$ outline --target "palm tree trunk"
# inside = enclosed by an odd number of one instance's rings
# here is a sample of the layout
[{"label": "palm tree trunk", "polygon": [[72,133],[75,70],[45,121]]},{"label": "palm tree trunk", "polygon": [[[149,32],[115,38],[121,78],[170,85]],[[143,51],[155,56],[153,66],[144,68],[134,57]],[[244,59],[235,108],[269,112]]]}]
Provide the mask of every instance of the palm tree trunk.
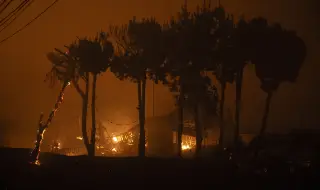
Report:
[{"label": "palm tree trunk", "polygon": [[87,118],[88,101],[89,97],[89,86],[90,82],[89,77],[89,73],[86,73],[86,80],[85,93],[82,102],[82,133],[84,144],[87,150],[88,156],[92,156],[92,152],[91,149],[87,132],[87,122],[86,124]]},{"label": "palm tree trunk", "polygon": [[31,163],[37,164],[39,163],[38,160],[40,151],[40,147],[42,142],[44,133],[45,131],[49,126],[56,112],[59,108],[63,100],[64,94],[66,88],[69,84],[69,81],[65,81],[61,89],[57,100],[54,106],[54,108],[49,115],[49,116],[46,122],[42,122],[43,114],[40,115],[39,126],[37,133],[37,138],[34,149],[32,150],[31,155]]},{"label": "palm tree trunk", "polygon": [[264,114],[262,120],[262,127],[261,127],[259,135],[262,136],[263,136],[267,127],[267,121],[269,114],[270,107],[271,101],[273,94],[272,92],[268,92],[267,99],[266,97],[265,107]]},{"label": "palm tree trunk", "polygon": [[224,108],[225,98],[226,82],[222,81],[224,82],[221,82],[221,91],[220,108],[220,131],[219,144],[220,148],[223,148],[224,134]]},{"label": "palm tree trunk", "polygon": [[243,74],[243,68],[242,68],[238,71],[236,81],[236,108],[235,119],[236,125],[235,123],[234,138],[234,144],[237,145],[239,140],[240,122],[240,117],[241,99],[242,92]]},{"label": "palm tree trunk", "polygon": [[143,86],[142,86],[143,81],[139,80],[138,80],[137,84],[138,90],[138,101],[139,107],[138,105],[139,111],[139,148],[138,153],[139,157],[144,157],[145,155],[145,137],[144,124],[144,120],[143,116],[144,108],[142,95],[144,91],[143,90]]},{"label": "palm tree trunk", "polygon": [[199,112],[198,105],[197,103],[194,107],[194,117],[195,121],[196,135],[196,156],[199,156],[200,150],[201,152],[202,144],[202,132],[200,123],[199,118]]},{"label": "palm tree trunk", "polygon": [[138,107],[139,123],[139,137],[138,152],[138,156],[140,156],[141,148],[140,143],[141,145],[141,125],[142,121],[141,114],[142,116],[141,111],[142,107],[141,103],[142,105],[141,101],[142,103],[141,94],[141,80],[138,80],[137,83],[138,101]]},{"label": "palm tree trunk", "polygon": [[96,142],[95,144],[96,138],[95,139],[96,135],[96,124],[95,111],[95,107],[96,91],[96,86],[97,78],[97,74],[93,74],[92,89],[92,104],[91,108],[92,114],[92,122],[91,139],[91,147],[92,155],[89,156],[94,156],[95,154],[95,146]]},{"label": "palm tree trunk", "polygon": [[183,106],[184,102],[184,94],[182,86],[181,85],[180,91],[178,107],[178,117],[179,123],[177,133],[177,153],[178,157],[181,157],[182,145],[182,136],[184,125],[184,110]]},{"label": "palm tree trunk", "polygon": [[145,114],[146,96],[146,79],[145,74],[142,83],[142,96],[141,100],[142,106],[142,121],[141,125],[142,125],[140,129],[141,137],[140,146],[141,144],[141,157],[145,157],[146,151],[146,139],[145,122]]},{"label": "palm tree trunk", "polygon": [[254,151],[254,158],[257,158],[258,156],[258,154],[262,146],[263,137],[266,129],[267,127],[267,121],[269,114],[270,107],[271,101],[273,94],[272,92],[268,92],[267,98],[266,98],[264,114],[262,120],[262,126],[260,130],[260,132],[257,138],[257,144]]}]

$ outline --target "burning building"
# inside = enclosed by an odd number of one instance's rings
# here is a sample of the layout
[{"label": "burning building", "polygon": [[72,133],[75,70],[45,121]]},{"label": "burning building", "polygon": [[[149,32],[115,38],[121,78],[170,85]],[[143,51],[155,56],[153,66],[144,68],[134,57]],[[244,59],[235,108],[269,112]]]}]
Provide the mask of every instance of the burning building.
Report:
[{"label": "burning building", "polygon": [[[176,110],[167,115],[150,118],[146,119],[146,126],[148,137],[148,147],[147,151],[148,155],[153,156],[172,156],[176,154],[177,142],[177,130],[179,123],[178,118],[178,114],[177,110]],[[196,136],[194,122],[194,118],[193,113],[184,110],[184,126],[182,138],[182,147],[183,151],[193,152],[195,147],[196,141]],[[203,144],[204,146],[209,145],[216,145],[218,140],[219,130],[217,121],[215,117],[207,117],[204,113],[202,118],[200,119],[202,128]]]},{"label": "burning building", "polygon": [[[96,145],[96,155],[101,156],[136,156],[138,153],[139,125],[138,121],[122,123],[113,123],[113,122],[101,119],[97,124]],[[177,136],[176,132],[179,124],[177,110],[176,110],[166,115],[148,118],[146,118],[145,126],[146,132],[146,152],[147,156],[166,157],[170,157],[176,155],[177,151],[177,147],[176,142]],[[203,144],[204,146],[217,144],[219,133],[218,120],[213,116],[208,117],[204,114],[202,114],[201,123],[202,128]],[[185,111],[184,116],[184,126],[182,140],[182,147],[183,151],[193,152],[196,143],[194,122],[194,116],[192,112]],[[79,134],[71,139],[73,140],[67,142],[61,141],[62,145],[59,150],[55,150],[56,153],[64,154],[69,156],[82,154],[86,154],[86,152],[81,135],[80,124],[78,125],[77,133],[73,132],[73,134]],[[76,146],[67,146],[71,144]]]}]

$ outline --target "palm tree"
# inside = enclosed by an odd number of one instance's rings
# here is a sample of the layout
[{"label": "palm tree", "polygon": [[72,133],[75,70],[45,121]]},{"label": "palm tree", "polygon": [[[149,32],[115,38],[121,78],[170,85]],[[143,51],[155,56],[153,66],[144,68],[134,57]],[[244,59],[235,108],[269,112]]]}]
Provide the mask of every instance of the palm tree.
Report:
[{"label": "palm tree", "polygon": [[223,148],[224,136],[224,113],[225,93],[226,87],[228,83],[233,83],[236,78],[237,65],[238,61],[235,56],[236,50],[233,41],[234,28],[233,19],[230,19],[228,15],[228,18],[223,7],[219,5],[214,11],[215,17],[218,22],[218,26],[214,34],[214,35],[217,40],[213,54],[213,73],[220,84],[221,88],[221,95],[219,107],[220,119],[220,133],[219,144],[220,148]]},{"label": "palm tree", "polygon": [[[217,35],[219,40],[218,51],[219,56],[220,60],[218,66],[220,71],[215,73],[217,77],[221,84],[222,89],[221,108],[221,113],[223,113],[224,89],[225,91],[226,83],[225,77],[231,83],[235,80],[236,88],[236,104],[235,119],[234,142],[236,146],[239,140],[240,118],[241,100],[242,90],[243,76],[244,68],[250,60],[250,44],[248,32],[248,25],[244,19],[240,19],[238,23],[235,26],[233,16],[226,16],[221,6],[215,11],[219,21],[219,27],[217,31]],[[223,130],[221,130],[221,136],[223,136]],[[223,114],[222,116],[222,122],[223,120]]]},{"label": "palm tree", "polygon": [[192,84],[190,90],[189,89],[190,97],[194,97],[194,106],[197,142],[196,149],[196,155],[198,155],[200,151],[202,143],[203,138],[202,136],[203,126],[200,125],[198,113],[198,108],[199,104],[204,104],[212,106],[211,110],[211,114],[217,115],[216,89],[215,85],[211,84],[211,79],[205,75],[200,74],[207,71],[216,71],[216,58],[212,57],[213,50],[218,44],[218,36],[215,32],[219,31],[219,23],[217,15],[217,8],[215,9],[211,8],[210,2],[208,3],[204,0],[201,9],[198,5],[197,11],[193,13],[191,18],[193,21],[192,36],[189,40],[193,41],[192,42],[192,51],[190,52],[191,56],[192,69],[191,70],[193,74],[190,74],[190,76],[194,76]]},{"label": "palm tree", "polygon": [[[254,27],[256,34],[256,38],[260,37],[261,41],[256,41],[255,47],[256,53],[256,57],[252,60],[255,63],[256,73],[261,82],[261,89],[268,94],[267,95],[264,113],[262,121],[262,126],[260,130],[259,136],[262,137],[267,127],[267,121],[273,92],[276,91],[280,84],[284,82],[295,82],[306,55],[306,48],[304,42],[292,31],[285,30],[278,24],[271,26],[267,26],[266,20],[261,18],[251,20],[251,23]],[[258,24],[265,23],[262,25]]]},{"label": "palm tree", "polygon": [[241,103],[242,91],[243,75],[245,66],[251,61],[251,48],[249,30],[248,24],[242,17],[242,20],[241,18],[233,29],[232,40],[232,44],[233,46],[230,53],[230,57],[232,55],[234,64],[236,77],[235,76],[236,90],[236,103],[235,120],[234,143],[235,147],[236,146],[240,143],[239,139],[240,123],[240,117]]},{"label": "palm tree", "polygon": [[183,129],[183,113],[184,109],[192,109],[195,117],[196,139],[197,143],[196,150],[196,156],[200,151],[203,137],[202,136],[203,126],[201,126],[199,118],[199,104],[202,104],[208,95],[208,91],[213,88],[210,78],[201,74],[204,70],[212,70],[211,50],[216,41],[215,37],[212,33],[212,30],[217,28],[217,23],[214,19],[214,12],[210,8],[210,4],[206,6],[205,1],[202,7],[198,7],[196,12],[192,14],[188,11],[186,2],[183,6],[181,10],[178,14],[178,20],[171,19],[169,23],[164,26],[164,32],[163,30],[165,44],[166,64],[167,71],[171,77],[171,80],[168,86],[171,91],[177,93],[177,102],[179,113],[178,142],[178,155],[181,156],[181,137]]},{"label": "palm tree", "polygon": [[204,1],[202,7],[197,6],[197,10],[191,17],[193,21],[192,34],[192,38],[188,39],[192,41],[192,51],[190,52],[191,58],[191,72],[189,75],[189,81],[187,93],[190,101],[191,97],[194,106],[196,131],[196,156],[200,153],[203,137],[203,126],[200,125],[199,114],[198,112],[199,106],[204,104],[208,106],[212,106],[209,111],[207,106],[207,111],[211,112],[211,114],[216,115],[217,113],[217,93],[215,85],[212,84],[211,80],[208,76],[203,74],[208,70],[211,71],[216,71],[217,69],[216,64],[218,63],[216,59],[218,57],[212,57],[212,50],[219,46],[218,40],[220,36],[215,34],[219,31],[219,24],[217,10],[219,8],[213,9],[211,7],[211,3],[207,4],[205,0]]},{"label": "palm tree", "polygon": [[206,112],[212,116],[217,114],[217,98],[216,88],[211,82],[210,78],[203,74],[199,74],[198,72],[194,72],[195,68],[190,65],[190,71],[188,80],[185,83],[185,88],[184,86],[186,98],[185,99],[184,108],[188,109],[188,108],[193,110],[194,116],[196,135],[196,149],[195,156],[199,156],[199,154],[202,148],[203,134],[204,127],[200,119],[200,107],[205,109]]},{"label": "palm tree", "polygon": [[145,157],[145,146],[146,142],[145,137],[145,98],[146,82],[148,77],[156,82],[161,78],[163,78],[163,72],[159,72],[164,60],[161,37],[162,34],[161,25],[157,23],[154,18],[149,19],[145,19],[137,22],[135,18],[129,21],[129,24],[121,27],[110,27],[110,33],[115,39],[118,45],[118,55],[111,67],[111,70],[120,80],[127,79],[137,84],[139,119],[140,128],[139,147],[139,157]]},{"label": "palm tree", "polygon": [[234,79],[234,71],[229,69],[225,63],[224,63],[220,62],[222,63],[217,64],[217,67],[214,72],[213,72],[220,84],[220,92],[221,90],[219,107],[220,123],[220,127],[219,144],[220,148],[223,148],[224,138],[225,134],[224,133],[224,110],[225,98],[225,94],[227,83],[233,83]]},{"label": "palm tree", "polygon": [[182,136],[184,125],[184,117],[183,119],[186,96],[186,91],[185,89],[188,78],[188,67],[191,60],[192,44],[192,33],[193,21],[190,14],[187,9],[187,3],[182,8],[181,12],[178,13],[179,18],[176,21],[173,17],[168,23],[164,25],[163,33],[164,49],[166,58],[165,63],[165,67],[170,77],[167,84],[171,92],[175,93],[175,97],[177,101],[178,112],[178,116],[179,124],[177,132],[177,151],[178,157],[181,157],[182,141]]},{"label": "palm tree", "polygon": [[[52,85],[54,85],[55,81],[60,78],[66,76],[70,75],[69,74],[65,69],[61,69],[60,65],[63,64],[77,69],[73,70],[76,77],[76,80],[72,80],[72,83],[80,96],[81,96],[82,100],[82,133],[84,144],[87,150],[87,151],[89,155],[90,149],[90,145],[87,133],[86,120],[87,122],[87,111],[89,96],[89,72],[86,72],[82,69],[77,57],[75,55],[76,43],[72,43],[71,45],[65,47],[69,50],[66,52],[64,52],[58,49],[54,49],[57,51],[54,53],[49,53],[51,54],[49,59],[51,62],[53,66],[51,71],[50,74]],[[80,87],[78,81],[81,78],[85,83],[85,90],[83,91]]]},{"label": "palm tree", "polygon": [[[94,156],[95,154],[96,125],[95,113],[96,85],[98,75],[106,71],[109,67],[113,57],[114,53],[114,49],[112,43],[106,38],[108,37],[104,32],[100,32],[93,40],[86,38],[78,39],[78,42],[69,47],[69,56],[76,60],[79,64],[81,73],[83,73],[86,84],[86,92],[80,94],[84,94],[83,99],[83,113],[82,126],[83,138],[88,151],[88,156]],[[90,72],[92,76],[92,107],[91,105],[92,117],[91,142],[89,143],[88,137],[86,133],[86,116],[88,100],[89,84]]]},{"label": "palm tree", "polygon": [[[52,52],[47,54],[47,58],[50,60],[53,65],[53,67],[51,71],[47,74],[47,79],[51,80],[51,85],[55,80],[53,79],[57,79],[63,83],[58,97],[53,109],[50,113],[46,121],[43,121],[43,113],[41,113],[38,125],[39,125],[37,132],[37,139],[35,143],[35,146],[31,153],[31,163],[36,164],[40,164],[38,158],[39,158],[40,148],[43,138],[44,133],[51,123],[56,112],[59,108],[63,100],[64,94],[67,86],[70,85],[71,81],[77,81],[78,76],[77,75],[77,66],[74,64],[64,64],[67,63],[63,59],[59,59],[57,55],[58,54],[56,54]],[[60,74],[63,73],[65,74]]]},{"label": "palm tree", "polygon": [[[68,51],[66,53],[58,49],[55,49],[58,54],[52,54],[50,59],[53,65],[52,73],[55,77],[59,78],[70,75],[65,69],[61,69],[60,65],[62,63],[66,66],[74,68],[73,73],[76,77],[76,79],[72,80],[72,83],[82,99],[82,134],[85,146],[87,150],[89,156],[94,156],[95,152],[95,138],[96,134],[95,119],[95,92],[97,76],[101,73],[107,70],[108,67],[113,56],[113,47],[111,43],[107,40],[105,33],[101,32],[95,39],[91,40],[84,38],[77,41],[66,47]],[[90,72],[93,76],[93,80],[92,99],[92,119],[91,142],[89,142],[89,137],[87,133],[87,111],[89,99],[90,81]],[[82,78],[85,84],[85,90],[82,90],[78,84],[78,79]]]}]

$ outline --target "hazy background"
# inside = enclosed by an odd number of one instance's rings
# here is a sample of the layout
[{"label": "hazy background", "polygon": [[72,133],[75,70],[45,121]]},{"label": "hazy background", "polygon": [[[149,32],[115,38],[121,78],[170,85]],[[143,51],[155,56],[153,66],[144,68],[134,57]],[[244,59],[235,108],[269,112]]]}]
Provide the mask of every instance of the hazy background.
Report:
[{"label": "hazy background", "polygon": [[[55,47],[60,48],[76,39],[76,36],[94,36],[100,29],[107,30],[109,24],[121,24],[126,22],[134,16],[141,17],[155,16],[160,22],[167,20],[179,10],[183,0],[93,0],[89,1],[77,0],[60,0],[56,5],[25,30],[4,43],[0,44],[0,85],[1,89],[0,98],[0,138],[6,137],[12,147],[31,147],[35,137],[38,119],[40,112],[49,113],[57,97],[59,86],[51,89],[44,82],[45,74],[50,70],[50,64],[45,55]],[[308,55],[298,80],[296,84],[283,84],[275,94],[272,104],[268,130],[279,132],[285,131],[292,127],[319,127],[320,104],[318,87],[320,63],[319,54],[319,26],[317,11],[320,7],[318,1],[304,0],[222,0],[221,2],[227,12],[233,13],[236,18],[243,13],[247,19],[256,16],[263,16],[273,22],[279,22],[286,28],[295,30],[304,39],[308,49]],[[120,82],[111,73],[107,73],[98,80],[97,101],[98,119],[111,121],[117,123],[133,121],[137,119],[137,99],[136,86],[128,82]],[[256,78],[253,69],[248,67],[245,72],[241,118],[241,132],[255,132],[260,126],[265,96],[259,87],[259,82]],[[67,89],[65,101],[46,135],[50,136],[64,134],[64,129],[68,129],[70,138],[75,138],[72,133],[73,129],[69,125],[76,122],[80,114],[81,101],[74,89]],[[26,10],[16,22],[0,34],[0,39],[5,38],[25,24],[50,4],[53,0],[41,0],[34,3],[30,8]],[[163,115],[173,110],[174,106],[172,97],[166,88],[156,85],[156,115]],[[226,108],[233,111],[235,105],[234,86],[229,86],[227,90],[227,102]],[[147,117],[152,115],[152,107],[151,84],[148,84],[147,99]],[[189,0],[189,5],[192,10],[197,4],[202,2],[202,0]],[[216,1],[212,0],[212,4],[216,6]]]}]

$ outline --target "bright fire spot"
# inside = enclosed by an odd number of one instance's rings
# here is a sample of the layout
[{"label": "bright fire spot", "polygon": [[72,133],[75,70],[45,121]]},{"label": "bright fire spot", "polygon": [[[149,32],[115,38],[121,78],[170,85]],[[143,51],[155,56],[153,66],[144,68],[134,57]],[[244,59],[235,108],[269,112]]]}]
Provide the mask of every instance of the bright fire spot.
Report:
[{"label": "bright fire spot", "polygon": [[[195,137],[186,135],[182,135],[182,139],[181,148],[182,151],[192,150],[195,146],[196,145],[196,141]],[[175,132],[173,132],[173,143],[177,143],[177,133]]]},{"label": "bright fire spot", "polygon": [[117,137],[113,137],[112,139],[114,143],[115,141],[115,143],[119,142],[119,139]]},{"label": "bright fire spot", "polygon": [[96,146],[97,149],[103,149],[105,147],[103,146],[99,145],[101,146]]},{"label": "bright fire spot", "polygon": [[60,149],[61,149],[61,143],[59,141],[57,144],[57,148]]},{"label": "bright fire spot", "polygon": [[183,150],[190,150],[191,148],[191,146],[189,145],[182,145],[181,148]]},{"label": "bright fire spot", "polygon": [[83,140],[83,137],[79,136],[77,137],[76,138],[76,139],[81,140]]},{"label": "bright fire spot", "polygon": [[112,152],[117,152],[117,149],[116,148],[112,148]]},{"label": "bright fire spot", "polygon": [[40,164],[39,160],[36,160],[34,164],[40,166]]}]

